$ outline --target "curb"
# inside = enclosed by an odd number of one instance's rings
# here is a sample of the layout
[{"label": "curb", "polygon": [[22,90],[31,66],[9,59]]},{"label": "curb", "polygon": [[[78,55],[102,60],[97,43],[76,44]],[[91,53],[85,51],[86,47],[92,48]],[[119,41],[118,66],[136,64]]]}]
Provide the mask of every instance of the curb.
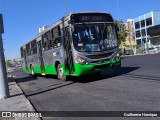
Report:
[{"label": "curb", "polygon": [[[31,102],[26,98],[28,97],[26,97],[24,92],[16,82],[13,76],[7,77],[12,80],[11,81],[15,82],[15,86],[20,93],[22,93],[21,97],[22,95],[22,100],[25,104],[29,111],[26,112],[28,112],[33,111],[31,112],[36,112],[35,108],[33,107]],[[35,118],[25,118],[21,117],[23,118],[15,118],[15,120],[29,120],[27,119],[32,120],[41,120],[43,119],[39,117]]]},{"label": "curb", "polygon": [[151,53],[141,54],[129,55],[122,55],[121,57],[123,58],[124,57],[137,56],[150,55],[156,54],[160,54],[160,52],[158,53]]}]

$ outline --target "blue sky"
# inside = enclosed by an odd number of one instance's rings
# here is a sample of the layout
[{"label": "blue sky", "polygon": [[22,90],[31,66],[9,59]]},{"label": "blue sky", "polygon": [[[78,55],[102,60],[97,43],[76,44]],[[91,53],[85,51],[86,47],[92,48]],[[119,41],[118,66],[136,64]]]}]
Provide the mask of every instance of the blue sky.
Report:
[{"label": "blue sky", "polygon": [[[37,34],[38,32],[38,28],[44,25],[49,25],[61,18],[61,17],[65,15],[64,0],[0,0],[0,11],[3,15],[4,22],[5,32],[3,35],[3,39],[6,59],[10,59],[20,57],[20,55],[19,48],[31,38]],[[66,0],[67,4],[68,12],[92,11],[107,12],[111,13],[113,15],[114,19],[122,19],[125,23],[128,18],[134,18],[141,15],[149,12],[153,10],[160,10],[160,0]],[[118,6],[117,4],[118,1]]]}]

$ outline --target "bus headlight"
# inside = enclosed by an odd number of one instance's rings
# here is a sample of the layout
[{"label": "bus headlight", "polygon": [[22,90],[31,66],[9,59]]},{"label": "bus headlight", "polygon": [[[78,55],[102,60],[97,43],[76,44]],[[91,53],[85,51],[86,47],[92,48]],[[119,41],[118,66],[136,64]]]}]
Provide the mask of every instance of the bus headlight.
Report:
[{"label": "bus headlight", "polygon": [[117,52],[113,58],[114,59],[121,57],[120,56],[120,52],[121,51]]},{"label": "bus headlight", "polygon": [[119,57],[120,57],[120,53],[117,53],[116,56]]},{"label": "bus headlight", "polygon": [[88,62],[82,58],[80,57],[75,57],[75,62],[77,63],[84,64],[88,64]]}]

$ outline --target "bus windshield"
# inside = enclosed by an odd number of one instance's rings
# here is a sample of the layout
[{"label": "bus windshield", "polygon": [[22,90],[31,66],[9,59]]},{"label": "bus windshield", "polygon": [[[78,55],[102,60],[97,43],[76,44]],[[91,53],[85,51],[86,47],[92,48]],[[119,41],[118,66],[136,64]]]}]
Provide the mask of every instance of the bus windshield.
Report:
[{"label": "bus windshield", "polygon": [[99,51],[103,51],[117,47],[117,39],[115,31],[114,25],[109,23],[103,23],[95,24],[87,23],[89,24],[84,23],[82,24],[76,24],[74,27],[74,32],[72,36],[73,36],[73,42],[75,50],[82,52],[82,51],[87,52]]}]

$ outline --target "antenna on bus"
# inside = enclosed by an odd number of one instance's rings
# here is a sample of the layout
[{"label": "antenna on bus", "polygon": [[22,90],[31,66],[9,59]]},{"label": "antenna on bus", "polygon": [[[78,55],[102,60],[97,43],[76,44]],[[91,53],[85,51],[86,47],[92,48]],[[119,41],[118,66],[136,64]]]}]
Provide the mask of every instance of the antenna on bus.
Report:
[{"label": "antenna on bus", "polygon": [[67,10],[66,0],[64,0],[64,5],[66,13],[67,15],[68,13],[68,8]]}]

